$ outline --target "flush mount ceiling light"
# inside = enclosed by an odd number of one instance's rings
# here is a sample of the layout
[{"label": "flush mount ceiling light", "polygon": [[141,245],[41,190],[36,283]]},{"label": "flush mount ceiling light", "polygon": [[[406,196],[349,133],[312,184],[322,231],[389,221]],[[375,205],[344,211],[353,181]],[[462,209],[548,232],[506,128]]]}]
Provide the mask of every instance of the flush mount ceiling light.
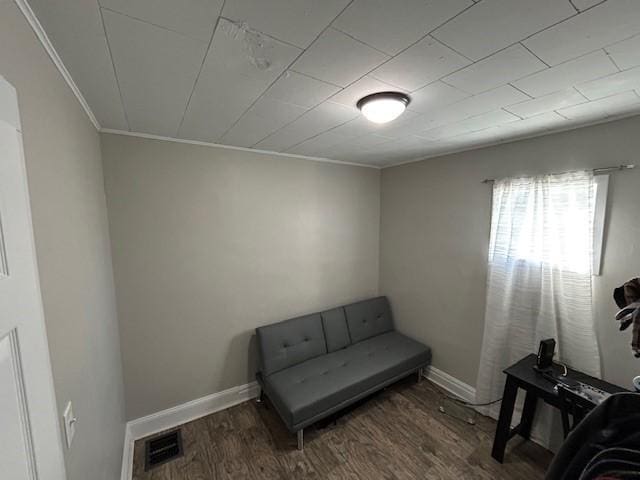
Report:
[{"label": "flush mount ceiling light", "polygon": [[357,107],[369,121],[380,124],[389,122],[395,119],[402,114],[410,102],[410,98],[405,94],[398,92],[380,92],[365,96],[357,102]]}]

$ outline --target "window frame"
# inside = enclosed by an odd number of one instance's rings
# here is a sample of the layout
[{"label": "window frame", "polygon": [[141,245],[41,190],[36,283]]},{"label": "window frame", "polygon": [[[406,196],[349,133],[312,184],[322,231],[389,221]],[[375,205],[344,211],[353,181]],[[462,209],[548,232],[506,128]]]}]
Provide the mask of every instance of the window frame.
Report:
[{"label": "window frame", "polygon": [[593,235],[592,274],[600,277],[602,268],[602,261],[604,246],[605,225],[609,184],[610,178],[609,174],[594,175],[595,197],[593,228]]}]

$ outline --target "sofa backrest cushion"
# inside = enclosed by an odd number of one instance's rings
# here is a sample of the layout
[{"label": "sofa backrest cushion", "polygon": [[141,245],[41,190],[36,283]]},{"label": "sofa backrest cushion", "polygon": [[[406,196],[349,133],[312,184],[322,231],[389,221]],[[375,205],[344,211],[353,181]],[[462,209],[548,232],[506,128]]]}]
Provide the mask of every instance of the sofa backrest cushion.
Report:
[{"label": "sofa backrest cushion", "polygon": [[344,348],[350,345],[351,343],[343,306],[334,309],[322,312],[321,313],[322,320],[328,352],[336,351]]},{"label": "sofa backrest cushion", "polygon": [[262,373],[266,376],[294,365],[327,353],[327,349],[322,324],[321,314],[316,313],[257,328],[256,331],[261,369]]},{"label": "sofa backrest cushion", "polygon": [[351,342],[356,343],[371,337],[376,336],[394,329],[392,314],[387,298],[383,296],[344,306]]}]

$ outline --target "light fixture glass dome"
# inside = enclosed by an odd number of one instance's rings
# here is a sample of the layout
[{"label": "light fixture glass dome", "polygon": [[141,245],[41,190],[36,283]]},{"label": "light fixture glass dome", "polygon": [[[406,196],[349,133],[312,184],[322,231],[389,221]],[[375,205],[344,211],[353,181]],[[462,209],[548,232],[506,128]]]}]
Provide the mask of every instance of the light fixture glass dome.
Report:
[{"label": "light fixture glass dome", "polygon": [[364,97],[358,101],[357,106],[368,120],[380,124],[389,122],[395,119],[403,113],[410,101],[408,96],[399,92],[379,92]]}]

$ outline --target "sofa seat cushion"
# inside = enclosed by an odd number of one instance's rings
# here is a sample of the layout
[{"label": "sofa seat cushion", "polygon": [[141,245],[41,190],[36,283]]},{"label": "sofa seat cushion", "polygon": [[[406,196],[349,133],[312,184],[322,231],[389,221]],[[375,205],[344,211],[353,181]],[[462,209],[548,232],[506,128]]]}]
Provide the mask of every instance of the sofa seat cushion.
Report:
[{"label": "sofa seat cushion", "polygon": [[359,395],[375,388],[386,381],[393,379],[429,363],[431,358],[431,353],[428,347],[395,331],[370,338],[341,350],[317,357],[273,374],[264,379],[266,392],[282,416],[289,429],[294,429],[302,423],[332,408],[339,406],[346,406]]}]

